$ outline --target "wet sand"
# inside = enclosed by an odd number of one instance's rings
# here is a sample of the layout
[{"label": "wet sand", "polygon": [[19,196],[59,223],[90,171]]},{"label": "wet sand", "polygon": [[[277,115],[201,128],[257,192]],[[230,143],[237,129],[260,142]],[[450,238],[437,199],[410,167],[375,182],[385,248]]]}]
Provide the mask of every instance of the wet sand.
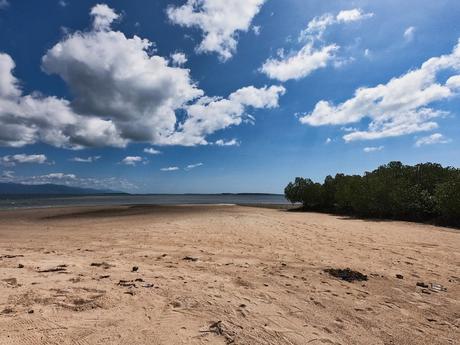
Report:
[{"label": "wet sand", "polygon": [[[460,231],[413,223],[365,221],[321,214],[293,212],[275,209],[235,206],[121,206],[0,211],[0,344],[281,344],[457,344],[460,337]],[[350,268],[367,275],[368,281],[346,282],[323,271],[330,268]]]}]

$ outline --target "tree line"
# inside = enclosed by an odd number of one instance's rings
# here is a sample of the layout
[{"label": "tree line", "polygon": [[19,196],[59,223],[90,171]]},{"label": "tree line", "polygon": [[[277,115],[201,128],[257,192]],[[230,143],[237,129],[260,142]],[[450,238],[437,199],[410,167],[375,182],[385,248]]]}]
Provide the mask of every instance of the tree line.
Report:
[{"label": "tree line", "polygon": [[384,218],[417,221],[426,221],[444,225],[460,227],[460,169],[449,167],[444,167],[439,164],[431,163],[418,164],[414,166],[406,165],[395,161],[379,167],[371,172],[367,172],[363,175],[347,175],[339,173],[334,176],[327,176],[322,184],[313,182],[312,179],[299,177],[285,187],[285,198],[293,203],[302,203],[303,209],[307,210],[339,213],[372,218]]}]

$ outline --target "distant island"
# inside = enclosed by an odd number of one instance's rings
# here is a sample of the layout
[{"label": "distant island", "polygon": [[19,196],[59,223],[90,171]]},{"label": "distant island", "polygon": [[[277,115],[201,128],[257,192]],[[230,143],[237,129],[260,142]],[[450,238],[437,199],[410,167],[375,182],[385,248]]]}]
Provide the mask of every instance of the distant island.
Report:
[{"label": "distant island", "polygon": [[118,191],[87,188],[76,187],[63,185],[51,184],[40,184],[36,185],[15,183],[0,183],[0,197],[11,196],[26,196],[49,195],[64,195],[68,196],[83,195],[120,194],[127,194]]}]

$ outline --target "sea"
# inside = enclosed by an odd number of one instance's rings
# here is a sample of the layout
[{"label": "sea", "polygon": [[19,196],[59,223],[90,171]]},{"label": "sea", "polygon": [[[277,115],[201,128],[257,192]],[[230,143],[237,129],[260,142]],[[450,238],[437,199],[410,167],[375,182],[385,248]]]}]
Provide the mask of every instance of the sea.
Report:
[{"label": "sea", "polygon": [[289,203],[283,195],[273,194],[164,194],[132,195],[118,194],[116,195],[67,196],[16,196],[10,197],[4,196],[0,196],[0,209],[46,208],[53,207],[86,206],[117,205],[169,205],[192,204],[231,204],[254,205],[260,204],[267,205],[288,205]]}]

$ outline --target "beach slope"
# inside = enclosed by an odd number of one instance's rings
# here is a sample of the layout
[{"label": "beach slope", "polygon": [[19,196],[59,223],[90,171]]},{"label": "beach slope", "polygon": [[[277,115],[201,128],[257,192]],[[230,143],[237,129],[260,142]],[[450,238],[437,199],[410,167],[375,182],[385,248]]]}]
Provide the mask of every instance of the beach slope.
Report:
[{"label": "beach slope", "polygon": [[[212,206],[129,206],[0,211],[0,344],[30,345],[39,344],[295,344],[455,344],[460,337],[460,232],[433,226],[402,222],[357,220],[344,217],[253,207],[216,205]],[[367,276],[367,280],[349,282],[333,276],[324,270],[349,268]]]}]

